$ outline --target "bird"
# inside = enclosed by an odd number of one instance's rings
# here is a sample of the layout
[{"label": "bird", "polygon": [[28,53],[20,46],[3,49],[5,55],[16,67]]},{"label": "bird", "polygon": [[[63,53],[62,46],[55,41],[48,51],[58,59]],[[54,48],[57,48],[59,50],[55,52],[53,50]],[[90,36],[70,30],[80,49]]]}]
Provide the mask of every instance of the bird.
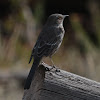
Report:
[{"label": "bird", "polygon": [[37,68],[43,57],[49,57],[51,58],[53,54],[57,53],[56,52],[59,48],[62,42],[64,35],[65,31],[63,26],[63,22],[66,16],[70,16],[68,15],[64,15],[56,13],[57,14],[51,14],[48,18],[46,23],[43,28],[38,37],[35,45],[33,49],[32,50],[31,56],[29,62],[29,64],[34,57],[34,60],[28,76],[26,80],[26,82],[24,88],[25,89],[29,89],[35,73],[35,71]]}]

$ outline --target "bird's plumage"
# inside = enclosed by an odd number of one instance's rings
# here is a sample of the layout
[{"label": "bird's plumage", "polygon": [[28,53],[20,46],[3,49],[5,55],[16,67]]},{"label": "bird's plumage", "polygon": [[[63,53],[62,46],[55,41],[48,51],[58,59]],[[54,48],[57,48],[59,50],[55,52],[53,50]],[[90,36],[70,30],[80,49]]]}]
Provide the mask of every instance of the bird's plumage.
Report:
[{"label": "bird's plumage", "polygon": [[[33,49],[32,54],[32,56],[36,56],[41,57],[48,56],[52,55],[52,53],[54,50],[55,49],[60,45],[58,44],[62,41],[64,34],[64,29],[60,27],[52,26],[53,27],[49,27],[44,30],[46,31],[43,30],[40,34],[39,38],[37,40],[36,44]],[[46,33],[48,34],[45,34]],[[52,33],[54,34],[51,34]]]},{"label": "bird's plumage", "polygon": [[[48,19],[46,23],[39,36],[38,37],[38,38],[34,47],[32,51],[32,52],[29,62],[29,64],[34,56],[34,61],[30,72],[27,79],[24,89],[29,89],[31,82],[35,72],[36,68],[43,57],[47,57],[48,56],[50,57],[57,51],[61,44],[63,39],[64,34],[64,30],[63,25],[64,16],[60,14],[52,14]],[[30,77],[32,78],[29,78]]]}]

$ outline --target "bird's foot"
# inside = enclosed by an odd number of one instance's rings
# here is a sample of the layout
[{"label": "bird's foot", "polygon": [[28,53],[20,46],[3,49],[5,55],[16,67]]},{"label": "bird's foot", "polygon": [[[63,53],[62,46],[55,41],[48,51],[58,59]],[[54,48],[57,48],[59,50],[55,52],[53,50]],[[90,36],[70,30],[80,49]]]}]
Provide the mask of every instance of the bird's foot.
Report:
[{"label": "bird's foot", "polygon": [[47,71],[51,71],[60,72],[60,69],[57,67],[53,65],[53,67],[52,65],[49,69],[49,67],[45,67],[46,72]]},{"label": "bird's foot", "polygon": [[51,68],[45,67],[46,72],[47,71],[51,71]]},{"label": "bird's foot", "polygon": [[48,71],[53,71],[60,72],[60,69],[54,65],[50,66],[49,66],[45,63],[42,61],[41,64],[48,67],[45,67],[45,70]]},{"label": "bird's foot", "polygon": [[41,63],[43,66],[45,64],[42,60]]},{"label": "bird's foot", "polygon": [[53,64],[52,69],[53,69],[57,72],[60,72],[60,69],[54,65]]}]

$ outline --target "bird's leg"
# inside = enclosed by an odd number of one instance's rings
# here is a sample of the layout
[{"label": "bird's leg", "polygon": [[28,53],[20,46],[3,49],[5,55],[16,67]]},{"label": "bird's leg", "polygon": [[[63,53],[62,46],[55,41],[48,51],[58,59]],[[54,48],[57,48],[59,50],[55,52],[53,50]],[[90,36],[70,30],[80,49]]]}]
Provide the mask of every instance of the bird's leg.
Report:
[{"label": "bird's leg", "polygon": [[51,69],[53,69],[53,68],[56,69],[57,72],[61,71],[57,68],[59,67],[56,67],[53,61],[51,55],[50,58],[52,64],[52,68]]},{"label": "bird's leg", "polygon": [[45,64],[42,60],[41,63],[41,64]]},{"label": "bird's leg", "polygon": [[50,56],[50,60],[52,64],[52,67],[55,68],[55,65],[51,57]]}]

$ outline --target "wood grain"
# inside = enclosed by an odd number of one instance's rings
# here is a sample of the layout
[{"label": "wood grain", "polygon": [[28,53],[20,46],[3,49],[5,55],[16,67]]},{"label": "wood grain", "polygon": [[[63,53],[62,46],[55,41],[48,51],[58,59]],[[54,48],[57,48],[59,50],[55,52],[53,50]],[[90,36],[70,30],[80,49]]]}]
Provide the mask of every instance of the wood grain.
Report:
[{"label": "wood grain", "polygon": [[55,69],[50,70],[52,67],[45,64],[41,64],[43,65],[40,65],[36,71],[34,79],[32,82],[31,86],[29,90],[25,90],[24,93],[23,100],[100,100],[100,83],[94,81],[77,75],[67,72],[62,70],[58,71]]}]

